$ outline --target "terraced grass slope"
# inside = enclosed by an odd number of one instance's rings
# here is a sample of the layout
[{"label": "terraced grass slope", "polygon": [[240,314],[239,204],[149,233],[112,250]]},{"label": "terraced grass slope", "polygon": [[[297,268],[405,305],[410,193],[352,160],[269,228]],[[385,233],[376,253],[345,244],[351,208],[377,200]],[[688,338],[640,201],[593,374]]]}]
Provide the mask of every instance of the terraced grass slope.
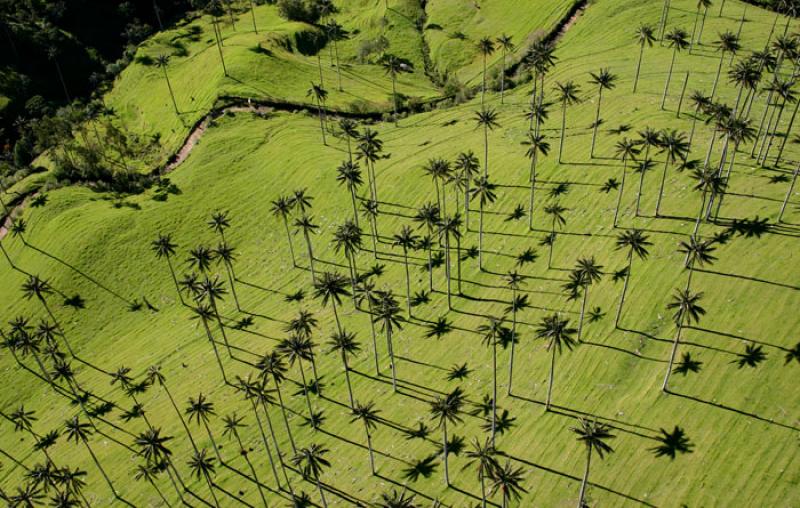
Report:
[{"label": "terraced grass slope", "polygon": [[[547,78],[547,98],[555,81],[576,80],[583,103],[568,108],[564,163],[556,164],[561,113],[555,107],[544,127],[552,152],[541,160],[533,231],[522,221],[506,220],[518,204],[528,207],[527,119],[523,117],[530,89],[516,88],[503,105],[492,95],[501,126],[490,133],[490,178],[498,184],[498,200],[485,208],[485,272],[471,258],[462,262],[462,293],[447,310],[444,267],[436,268],[431,302],[414,308],[414,318],[393,335],[400,390],[392,393],[386,343],[379,331],[380,375],[375,375],[369,319],[345,298],[338,310],[345,328],[356,333],[363,350],[351,363],[355,398],[375,402],[383,417],[373,434],[379,476],[370,476],[363,426],[350,422],[342,362],[323,345],[336,327],[332,310],[313,298],[302,235],[292,237],[301,269],[293,268],[282,223],[270,215],[269,200],[303,187],[314,197],[312,215],[321,228],[312,239],[318,270],[347,271],[344,258],[331,244],[333,230],[352,214],[348,193],[336,183],[336,167],[348,156],[343,138],[322,147],[317,120],[312,115],[277,113],[264,119],[247,113],[222,117],[208,130],[187,161],[169,176],[182,192],[160,203],[145,195],[115,201],[78,187],[51,192],[45,208],[26,210],[28,247],[15,237],[2,242],[20,269],[47,277],[56,289],[85,298],[87,308],[77,312],[53,302],[53,309],[78,355],[111,372],[124,364],[140,377],[150,365],[160,364],[178,405],[202,392],[213,402],[218,416],[236,412],[247,419],[246,442],[263,484],[275,485],[248,402],[221,382],[211,346],[189,310],[180,306],[165,262],[152,255],[149,244],[159,232],[171,232],[180,247],[174,261],[181,274],[190,248],[219,241],[206,224],[212,210],[229,210],[233,226],[225,234],[238,251],[236,289],[243,312],[238,312],[229,294],[221,306],[236,361],[220,346],[228,377],[254,372],[248,365],[286,336],[285,323],[307,308],[319,319],[317,369],[324,385],[323,396],[310,399],[327,419],[316,433],[305,424],[306,404],[294,384],[301,376],[295,365],[282,389],[296,443],[326,445],[332,466],[321,474],[331,506],[374,505],[382,492],[406,487],[420,505],[471,506],[479,503],[480,487],[463,454],[450,457],[451,488],[445,488],[440,458],[430,476],[411,481],[403,473],[418,461],[434,455],[442,434],[428,414],[431,399],[460,385],[474,404],[491,391],[491,353],[476,330],[490,316],[502,316],[511,296],[502,278],[526,248],[536,249],[539,259],[518,269],[528,277],[521,290],[532,306],[520,313],[513,396],[506,395],[508,350],[499,352],[500,406],[515,420],[496,442],[499,449],[525,473],[521,506],[575,505],[586,452],[570,430],[581,416],[593,416],[614,426],[613,454],[592,463],[588,500],[591,506],[794,506],[800,503],[798,445],[800,395],[794,388],[798,365],[783,358],[798,341],[797,198],[780,226],[774,224],[798,151],[791,143],[786,167],[760,169],[748,156],[749,146],[739,152],[721,218],[768,218],[773,225],[751,237],[736,233],[713,253],[719,260],[694,273],[692,287],[703,292],[704,318],[684,333],[680,349],[703,363],[700,372],[673,376],[669,396],[659,391],[676,329],[665,306],[687,278],[677,246],[691,233],[700,198],[687,174],[668,169],[661,218],[653,217],[663,155],[656,155],[657,170],[646,174],[641,217],[634,214],[638,175],[629,169],[619,229],[611,226],[617,194],[601,190],[610,178],[621,179],[622,164],[614,157],[615,127],[630,125],[629,137],[646,126],[690,130],[691,115],[676,116],[680,79],[690,70],[689,89],[710,90],[718,58],[708,44],[719,30],[737,30],[744,3],[727,1],[725,17],[708,16],[703,43],[693,55],[679,54],[665,112],[658,109],[672,51],[657,45],[646,50],[639,92],[630,94],[637,50],[631,30],[641,22],[657,23],[660,9],[642,0],[595,1],[559,42],[557,67]],[[376,286],[394,290],[403,305],[405,276],[400,249],[391,247],[391,238],[436,191],[421,169],[430,157],[453,158],[463,150],[483,151],[483,135],[473,121],[476,103],[402,119],[399,125],[375,123],[389,158],[377,161],[380,242],[377,262],[367,248],[358,254],[358,267],[386,266]],[[568,299],[562,288],[578,258],[594,256],[607,274],[591,289],[588,308],[599,307],[598,320],[585,323],[583,343],[557,357],[553,411],[544,411],[550,355],[533,333],[541,318],[558,311],[576,325],[581,302]],[[11,410],[21,402],[37,411],[39,432],[59,427],[76,410],[21,369],[4,349],[0,409]],[[130,445],[133,436],[99,425],[107,435],[95,435],[89,443],[123,496],[136,506],[160,505],[155,490],[130,478],[138,458],[110,438]],[[185,466],[192,449],[163,389],[154,387],[140,397],[150,419],[170,437],[176,465],[191,489],[209,500],[207,488]],[[643,229],[653,243],[646,261],[635,260],[620,329],[613,326],[621,286],[610,274],[625,267],[625,252],[615,249],[616,234],[632,226]],[[101,507],[114,504],[85,448],[62,439],[51,451],[59,463],[78,465],[89,472],[88,500]],[[18,297],[25,276],[1,263],[3,321],[19,315],[45,316],[39,304]],[[604,95],[600,135],[594,160],[588,154],[596,103],[587,75],[605,65],[620,76],[617,89]],[[652,454],[660,429],[684,428],[695,448],[672,461]],[[745,49],[762,48],[774,15],[750,7],[741,33]],[[131,405],[103,372],[72,362],[82,386],[115,401]],[[256,488],[230,468],[217,465],[218,487],[255,505],[261,504]],[[0,424],[0,448],[31,465],[43,458],[31,449],[31,439]],[[548,268],[548,248],[539,244],[551,228],[543,207],[556,201],[568,209]],[[229,467],[247,472],[234,442],[222,437],[222,421],[213,417],[209,426]],[[465,414],[462,423],[449,426],[450,435],[484,438],[486,419]],[[693,2],[673,1],[669,26],[691,27]],[[413,252],[412,289],[419,292],[427,286],[424,252]],[[760,345],[767,358],[753,369],[736,365],[746,345]],[[269,409],[282,453],[291,456],[291,447],[277,408]],[[690,158],[704,158],[712,129],[699,125]],[[454,329],[440,339],[424,337],[428,325],[442,316]],[[478,244],[478,208],[473,202],[464,250]],[[4,490],[16,485],[23,471],[6,461],[0,482]],[[289,470],[292,485],[320,502],[313,485]],[[449,368],[466,362],[470,373],[463,381],[447,381]],[[160,311],[129,312],[129,300],[146,298]],[[422,423],[432,430],[426,439],[409,439],[404,432]],[[199,446],[212,446],[203,426],[190,425]],[[725,222],[701,226],[704,238],[725,231]],[[737,92],[724,82],[718,94],[731,103]],[[249,316],[254,322],[248,330],[234,330],[233,323]],[[146,428],[140,418],[124,425],[135,435]],[[270,505],[286,505],[285,494],[269,492]],[[285,300],[299,289],[306,293],[300,303]],[[157,484],[174,501],[167,478]],[[223,507],[238,504],[220,490]],[[453,192],[448,189],[448,211],[457,206]],[[762,111],[763,97],[752,109],[757,118]],[[76,272],[91,276],[119,298]],[[116,409],[109,418],[121,424]]]}]

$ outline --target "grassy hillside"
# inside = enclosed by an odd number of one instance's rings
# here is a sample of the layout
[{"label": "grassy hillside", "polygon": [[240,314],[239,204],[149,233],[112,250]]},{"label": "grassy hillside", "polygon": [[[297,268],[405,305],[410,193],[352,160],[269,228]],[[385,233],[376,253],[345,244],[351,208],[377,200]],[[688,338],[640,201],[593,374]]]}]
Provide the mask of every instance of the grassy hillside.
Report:
[{"label": "grassy hillside", "polygon": [[[752,237],[736,234],[713,253],[719,259],[692,277],[707,313],[696,327],[685,330],[680,350],[703,362],[700,372],[672,378],[670,396],[660,391],[675,328],[665,304],[687,278],[677,246],[691,233],[700,198],[687,174],[669,168],[661,218],[653,215],[664,156],[656,155],[656,170],[646,175],[641,217],[634,217],[637,174],[629,170],[619,228],[611,226],[617,194],[601,190],[609,178],[621,179],[622,164],[612,156],[619,137],[608,130],[630,124],[629,137],[646,126],[690,130],[691,116],[675,114],[684,72],[691,71],[688,89],[710,90],[718,59],[709,44],[719,30],[737,30],[744,3],[727,1],[725,18],[708,15],[702,47],[678,56],[665,112],[658,110],[672,51],[657,44],[647,49],[638,93],[630,93],[637,50],[631,32],[641,22],[657,24],[660,10],[645,0],[595,1],[559,42],[558,65],[547,78],[548,99],[554,81],[576,80],[583,102],[568,109],[565,160],[556,164],[561,111],[554,106],[544,128],[552,152],[540,164],[533,232],[521,221],[506,220],[517,205],[528,205],[525,107],[530,89],[516,88],[503,105],[492,95],[501,126],[489,134],[491,179],[499,185],[497,202],[486,207],[485,272],[470,258],[462,265],[463,293],[448,313],[443,268],[435,269],[435,293],[393,337],[401,392],[392,393],[385,339],[378,333],[381,375],[375,376],[368,318],[345,297],[340,310],[344,326],[357,334],[363,350],[352,362],[354,390],[359,401],[374,400],[384,419],[373,434],[379,477],[370,477],[363,427],[350,422],[341,360],[323,345],[335,328],[333,312],[313,298],[302,235],[292,238],[301,268],[292,268],[285,232],[269,211],[269,200],[303,187],[314,197],[312,213],[321,230],[312,239],[319,269],[346,271],[345,259],[331,245],[333,230],[352,214],[348,194],[335,180],[337,166],[348,156],[343,138],[322,147],[317,120],[312,115],[280,113],[264,118],[245,113],[221,117],[170,179],[182,192],[160,203],[148,195],[117,199],[76,187],[51,192],[46,207],[26,210],[28,248],[11,236],[2,242],[20,269],[47,277],[56,289],[85,298],[87,308],[77,312],[54,302],[54,310],[78,355],[111,372],[124,364],[140,377],[150,365],[160,364],[181,409],[188,398],[206,393],[220,416],[236,411],[249,425],[246,437],[263,483],[275,486],[248,403],[222,382],[204,331],[177,299],[167,266],[150,252],[150,242],[161,232],[171,232],[180,247],[175,262],[181,275],[190,248],[219,241],[206,224],[213,210],[229,210],[233,227],[225,234],[238,251],[236,288],[243,311],[238,313],[229,294],[220,308],[229,325],[248,315],[255,320],[250,330],[226,329],[237,359],[252,362],[286,336],[285,323],[304,308],[319,318],[317,368],[324,381],[323,397],[311,397],[327,419],[317,433],[304,425],[305,401],[291,381],[282,386],[296,444],[324,443],[333,466],[322,474],[331,506],[374,505],[382,493],[405,485],[421,505],[470,506],[479,503],[479,485],[463,454],[450,459],[451,489],[444,488],[440,459],[430,477],[408,482],[402,473],[413,462],[434,454],[442,435],[429,415],[429,400],[460,385],[473,404],[491,391],[491,354],[476,331],[488,316],[501,316],[511,296],[502,279],[524,249],[535,248],[539,260],[520,269],[528,278],[522,289],[533,307],[521,312],[513,395],[506,397],[508,350],[499,354],[499,407],[516,419],[497,446],[525,471],[521,506],[568,506],[576,503],[586,452],[570,430],[580,416],[591,415],[614,426],[613,453],[604,460],[593,459],[588,499],[591,506],[738,506],[795,506],[800,503],[798,445],[800,395],[795,388],[797,363],[784,364],[784,354],[798,342],[797,196],[782,224]],[[389,158],[376,162],[382,242],[376,262],[367,248],[357,256],[361,270],[377,262],[386,266],[377,287],[393,289],[404,306],[404,273],[400,251],[390,240],[424,202],[436,200],[431,182],[421,169],[428,159],[483,149],[483,134],[474,124],[475,102],[455,108],[415,115],[398,124],[375,123]],[[600,307],[600,320],[585,325],[584,342],[557,358],[553,411],[544,412],[550,354],[533,334],[540,318],[558,311],[576,325],[581,301],[568,300],[562,288],[577,258],[595,256],[607,274],[591,290],[588,307]],[[800,151],[791,143],[786,167],[760,169],[742,148],[721,213],[722,218],[767,218],[774,223]],[[154,67],[134,67],[107,100],[130,122],[174,129],[172,144],[181,133]],[[0,408],[10,412],[22,401],[37,412],[40,432],[59,427],[76,409],[44,388],[2,351],[2,380],[14,389],[0,390]],[[89,442],[124,497],[137,506],[160,506],[154,489],[131,480],[134,454],[102,435]],[[184,466],[192,450],[162,388],[154,387],[140,397],[152,422],[170,437],[177,468],[193,490],[207,498],[208,491]],[[225,39],[235,77],[248,72],[270,96],[302,99],[305,76],[271,80],[252,69],[256,38],[240,29]],[[217,72],[214,48],[202,35],[195,58],[175,59],[169,70],[184,99],[193,94],[200,115],[216,94],[195,76]],[[609,275],[625,266],[625,252],[615,249],[616,234],[631,227],[642,228],[653,243],[647,261],[635,260],[620,329],[613,326],[621,285]],[[62,439],[52,452],[59,462],[89,471],[87,496],[94,506],[114,504],[85,448]],[[45,316],[37,302],[19,299],[25,275],[0,265],[2,319]],[[604,95],[600,135],[594,160],[588,155],[596,104],[587,74],[604,66],[620,75],[617,89]],[[695,450],[672,461],[652,455],[659,429],[685,428]],[[132,405],[108,376],[73,361],[81,385],[127,406]],[[747,50],[764,46],[774,14],[750,7],[741,35]],[[555,242],[552,269],[547,267],[548,249],[539,243],[551,226],[542,206],[558,201],[567,208],[565,226]],[[26,436],[0,423],[0,448],[31,464],[41,460]],[[261,504],[256,488],[233,471],[218,465],[215,483],[253,505]],[[217,417],[209,424],[229,466],[248,470]],[[448,427],[452,435],[483,439],[485,419],[465,415],[463,423]],[[694,2],[675,0],[669,24],[692,29]],[[768,357],[755,368],[737,368],[736,360],[747,344],[761,345]],[[455,329],[440,339],[424,339],[427,324],[445,316]],[[690,158],[704,158],[712,130],[700,122]],[[425,290],[424,253],[413,252],[412,290]],[[22,471],[5,460],[0,483],[5,490],[17,485]],[[478,245],[478,209],[474,202],[463,248]],[[273,31],[298,29],[272,17],[271,7],[259,7],[259,16]],[[253,372],[250,366],[229,358],[221,348],[228,378]],[[277,408],[270,409],[282,452],[292,452]],[[400,430],[415,428],[420,421],[432,430],[427,440],[407,439]],[[461,382],[445,380],[450,367],[466,362],[471,374]],[[160,310],[130,312],[129,301],[145,297]],[[313,486],[289,471],[293,486],[319,500]],[[275,51],[279,58],[304,61],[313,77],[315,59]],[[190,425],[200,446],[211,446],[202,426]],[[725,81],[717,92],[728,102],[735,100],[735,90]],[[722,225],[704,224],[700,233],[706,237],[725,231]],[[354,70],[347,87],[371,90]],[[102,426],[105,433],[129,445],[133,437]],[[307,298],[289,303],[284,297],[302,288]],[[141,419],[124,425],[135,434],[146,429]],[[158,484],[172,501],[176,497],[165,477]],[[226,82],[220,90],[243,91],[246,84]],[[409,91],[424,78],[413,75],[404,78]],[[331,105],[347,105],[344,96],[331,92]],[[288,503],[272,492],[270,506]],[[223,507],[237,504],[219,491]],[[763,98],[752,109],[757,119],[763,109]],[[288,371],[292,381],[300,380],[296,365]],[[457,204],[448,188],[448,210]],[[77,269],[115,293],[100,288]],[[121,424],[117,410],[109,418]]]}]

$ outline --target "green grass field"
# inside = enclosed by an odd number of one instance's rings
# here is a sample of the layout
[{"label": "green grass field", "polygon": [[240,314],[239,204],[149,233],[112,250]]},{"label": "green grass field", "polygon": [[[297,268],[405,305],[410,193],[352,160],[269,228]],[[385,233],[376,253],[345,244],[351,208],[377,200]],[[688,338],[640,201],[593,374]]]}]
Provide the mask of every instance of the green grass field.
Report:
[{"label": "green grass field", "polygon": [[[613,454],[593,461],[587,500],[590,506],[796,506],[800,504],[800,394],[795,388],[798,365],[783,360],[798,338],[797,196],[780,226],[754,237],[736,235],[714,252],[719,260],[694,275],[692,288],[703,292],[706,314],[695,328],[685,329],[680,349],[703,362],[700,373],[672,376],[670,396],[660,390],[676,327],[665,305],[687,279],[677,244],[691,233],[700,198],[687,174],[669,168],[661,218],[653,217],[663,156],[655,155],[656,170],[646,175],[641,217],[634,216],[636,174],[630,169],[618,228],[611,227],[617,193],[600,191],[606,180],[622,175],[610,129],[630,124],[629,138],[644,128],[690,130],[691,116],[675,114],[685,71],[690,71],[688,90],[710,90],[719,58],[709,44],[722,29],[737,31],[744,3],[728,0],[722,19],[713,6],[706,22],[702,47],[678,56],[665,112],[658,110],[672,51],[659,45],[646,49],[638,93],[630,93],[638,49],[632,35],[638,23],[658,23],[661,3],[642,0],[595,0],[558,43],[558,64],[547,77],[547,98],[555,100],[552,84],[572,79],[581,86],[582,103],[568,109],[564,163],[556,163],[561,116],[555,105],[544,127],[552,152],[540,162],[534,225],[505,220],[518,204],[528,207],[525,110],[531,85],[514,88],[502,106],[496,93],[486,97],[503,125],[490,133],[490,177],[499,186],[497,202],[486,207],[484,272],[473,258],[463,262],[463,293],[447,311],[444,267],[434,270],[435,293],[394,336],[400,392],[392,393],[386,342],[378,333],[381,375],[375,375],[368,317],[345,298],[340,309],[343,326],[356,333],[363,350],[351,364],[356,399],[375,402],[384,420],[373,434],[379,477],[370,476],[363,426],[350,422],[342,363],[324,344],[335,328],[333,312],[314,298],[302,234],[293,237],[301,269],[293,269],[283,225],[269,213],[271,199],[307,187],[320,231],[312,240],[318,269],[347,271],[345,258],[331,244],[333,230],[352,214],[348,192],[336,183],[336,167],[348,157],[342,137],[323,147],[315,115],[276,113],[263,118],[245,112],[220,117],[170,179],[182,192],[158,203],[150,193],[117,199],[78,186],[51,191],[46,207],[25,209],[29,247],[10,235],[2,244],[20,269],[46,277],[56,289],[85,298],[84,311],[52,305],[76,353],[110,372],[126,365],[138,377],[150,366],[160,364],[178,404],[204,392],[222,417],[235,411],[247,419],[246,442],[263,484],[275,486],[248,403],[222,381],[208,340],[189,310],[179,304],[166,263],[150,253],[150,241],[169,231],[180,247],[174,262],[182,275],[189,249],[219,241],[206,224],[214,210],[228,210],[233,224],[226,235],[238,252],[236,293],[255,324],[247,331],[227,329],[237,359],[253,362],[287,336],[283,326],[303,308],[316,314],[317,367],[324,385],[323,396],[311,401],[327,418],[318,432],[304,425],[305,401],[289,381],[282,387],[296,444],[324,443],[332,466],[321,474],[331,506],[374,506],[385,491],[407,488],[421,506],[478,506],[480,487],[463,454],[449,458],[452,488],[445,488],[440,457],[430,477],[409,482],[402,473],[413,462],[434,454],[442,435],[429,415],[429,400],[460,385],[474,404],[491,392],[491,355],[476,329],[489,316],[501,316],[511,296],[502,279],[523,250],[534,247],[540,259],[520,269],[528,278],[522,289],[533,306],[520,313],[513,397],[506,396],[508,351],[499,353],[499,407],[516,420],[497,440],[497,447],[526,472],[519,506],[567,506],[576,504],[586,453],[569,428],[589,414],[614,426]],[[304,102],[308,82],[318,78],[315,58],[271,48],[271,57],[251,51],[263,37],[245,31],[250,15],[241,14],[236,34],[224,27],[227,59],[237,82],[223,78],[205,19],[156,36],[139,53],[156,55],[196,24],[205,28],[198,41],[185,41],[190,56],[174,59],[169,69],[185,113],[175,117],[159,69],[136,64],[124,72],[106,99],[130,128],[163,133],[166,155],[179,147],[190,127],[223,94]],[[377,287],[393,290],[405,306],[403,254],[389,240],[435,192],[422,167],[428,159],[483,151],[483,132],[475,127],[476,101],[375,125],[389,158],[376,162],[382,242],[376,262],[368,248],[358,255],[359,268],[386,265]],[[510,17],[505,2],[483,2],[480,15],[467,12],[464,1],[429,1],[428,21],[446,28],[429,42],[438,63],[460,67],[459,76],[479,83],[481,63],[474,55],[455,58],[447,32],[460,29],[472,39],[507,31],[519,42],[554,23],[567,6],[545,1],[543,10]],[[558,310],[576,325],[581,302],[567,299],[563,287],[578,258],[594,256],[608,274],[590,290],[589,307],[599,307],[605,317],[584,326],[584,343],[557,358],[553,411],[544,412],[550,356],[533,332],[541,318]],[[721,217],[775,219],[787,189],[792,167],[759,168],[746,147],[739,153]],[[39,433],[59,427],[78,410],[18,366],[5,348],[1,358],[0,409],[8,413],[20,405],[37,412]],[[94,435],[89,442],[123,497],[136,506],[163,506],[154,489],[131,478],[138,457],[106,436]],[[207,488],[185,467],[192,449],[162,389],[153,387],[140,399],[154,425],[170,436],[175,464],[193,491],[210,500]],[[378,67],[348,63],[343,94],[331,89],[329,106],[346,109],[355,98],[385,108],[391,83]],[[621,286],[609,275],[625,266],[625,253],[614,248],[617,233],[633,227],[643,229],[653,243],[647,261],[635,260],[620,330],[613,326]],[[58,462],[88,470],[87,497],[93,506],[118,506],[84,447],[61,438],[51,452]],[[2,322],[18,316],[45,317],[40,304],[22,299],[18,289],[27,277],[0,262]],[[620,77],[617,88],[605,94],[596,158],[588,157],[597,96],[587,73],[607,66]],[[749,6],[741,44],[748,51],[764,46],[775,14]],[[672,460],[653,456],[660,428],[684,427],[695,448]],[[1,422],[0,448],[29,465],[43,460],[28,436]],[[81,385],[128,408],[131,404],[108,376],[73,361]],[[551,227],[542,207],[557,200],[567,208],[565,225],[555,244],[552,269],[547,268],[547,247],[538,245]],[[219,463],[214,482],[255,506],[261,503],[256,487]],[[349,27],[375,31],[384,3],[360,1],[343,13]],[[209,425],[228,465],[243,472],[248,468],[216,416]],[[256,9],[263,33],[289,34],[306,28],[282,21],[270,5]],[[420,70],[401,79],[402,92],[429,98],[438,94]],[[674,0],[668,24],[692,30],[695,2]],[[482,418],[464,414],[463,424],[449,426],[450,434],[483,440]],[[755,369],[733,363],[748,344],[761,344],[768,358]],[[2,458],[0,488],[13,491],[24,471]],[[426,324],[444,316],[453,323],[454,331],[440,339],[425,339]],[[412,292],[426,289],[423,252],[413,252]],[[690,158],[703,159],[712,131],[700,122]],[[411,54],[417,49],[397,15],[390,18],[401,34],[391,42]],[[478,211],[474,202],[462,248],[478,245]],[[270,409],[282,453],[292,453],[276,406]],[[253,372],[247,364],[228,358],[222,349],[228,378]],[[321,503],[314,485],[290,471],[292,485]],[[108,417],[135,435],[146,430],[142,419],[122,423],[117,409]],[[427,440],[407,438],[400,430],[415,428],[420,421],[432,429]],[[471,372],[464,381],[446,381],[449,368],[466,362]],[[129,312],[128,303],[145,296],[160,312]],[[229,294],[219,310],[232,321],[242,319]],[[202,426],[190,425],[199,446],[212,446]],[[717,94],[731,104],[737,91],[724,80]],[[99,425],[111,437],[131,446],[133,436]],[[174,505],[180,504],[166,477],[157,483]],[[289,505],[284,493],[269,491],[270,506]],[[285,295],[303,289],[307,297],[300,303],[285,302]],[[702,236],[723,232],[722,225],[702,224]],[[547,195],[562,182],[569,188],[559,199]],[[324,51],[326,82],[337,79]],[[800,151],[789,143],[788,159],[796,164]],[[239,505],[219,490],[220,506]],[[355,42],[339,49],[353,56]],[[752,109],[760,118],[763,98]],[[448,189],[448,210],[456,203]],[[296,365],[288,377],[300,380]]]}]

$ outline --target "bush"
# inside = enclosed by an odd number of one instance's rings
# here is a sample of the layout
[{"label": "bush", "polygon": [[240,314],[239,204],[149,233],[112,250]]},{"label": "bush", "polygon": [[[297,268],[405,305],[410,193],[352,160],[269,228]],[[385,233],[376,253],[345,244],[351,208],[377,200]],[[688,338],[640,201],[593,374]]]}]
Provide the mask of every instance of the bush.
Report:
[{"label": "bush", "polygon": [[331,13],[336,11],[330,0],[278,0],[277,4],[280,16],[291,21],[298,21],[313,24],[317,23],[324,13]]}]

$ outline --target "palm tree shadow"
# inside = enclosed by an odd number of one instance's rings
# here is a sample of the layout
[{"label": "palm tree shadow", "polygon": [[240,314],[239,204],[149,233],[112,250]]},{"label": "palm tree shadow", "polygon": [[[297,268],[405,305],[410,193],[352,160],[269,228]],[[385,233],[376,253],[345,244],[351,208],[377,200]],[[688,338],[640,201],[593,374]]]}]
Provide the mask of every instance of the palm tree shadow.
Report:
[{"label": "palm tree shadow", "polygon": [[402,488],[411,492],[415,495],[433,502],[438,504],[437,506],[448,508],[453,508],[449,505],[443,504],[437,499],[435,499],[426,494],[407,485],[407,483],[401,483],[393,479],[376,472],[375,476],[385,481],[393,484],[398,487]]},{"label": "palm tree shadow", "polygon": [[793,426],[785,423],[777,422],[772,419],[766,418],[759,415],[723,404],[705,400],[694,396],[680,393],[667,389],[665,393],[711,406],[745,416],[773,425],[795,431],[800,432],[800,427]]}]

